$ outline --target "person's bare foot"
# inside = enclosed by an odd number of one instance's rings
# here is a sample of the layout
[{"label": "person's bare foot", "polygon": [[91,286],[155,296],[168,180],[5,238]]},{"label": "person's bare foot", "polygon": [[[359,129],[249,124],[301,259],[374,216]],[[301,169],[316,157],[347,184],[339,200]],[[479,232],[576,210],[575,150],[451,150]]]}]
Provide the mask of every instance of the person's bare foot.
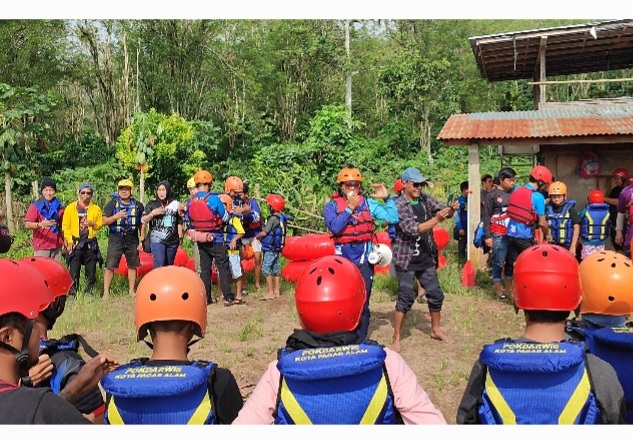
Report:
[{"label": "person's bare foot", "polygon": [[401,351],[400,340],[395,338],[394,338],[390,347],[390,349],[394,351],[399,353]]},{"label": "person's bare foot", "polygon": [[128,292],[129,296],[134,297],[136,293],[134,292],[136,291],[130,291]]},{"label": "person's bare foot", "polygon": [[267,301],[276,299],[277,297],[273,295],[269,294],[268,294],[258,299],[261,301]]},{"label": "person's bare foot", "polygon": [[449,337],[444,334],[439,330],[432,330],[430,334],[430,338],[435,340],[442,341],[448,341],[450,340]]},{"label": "person's bare foot", "polygon": [[279,291],[275,292],[274,291],[274,296],[275,298],[279,298],[281,294],[281,292]]},{"label": "person's bare foot", "polygon": [[109,299],[109,293],[105,294],[103,294],[101,298],[101,300],[104,300],[105,301]]}]

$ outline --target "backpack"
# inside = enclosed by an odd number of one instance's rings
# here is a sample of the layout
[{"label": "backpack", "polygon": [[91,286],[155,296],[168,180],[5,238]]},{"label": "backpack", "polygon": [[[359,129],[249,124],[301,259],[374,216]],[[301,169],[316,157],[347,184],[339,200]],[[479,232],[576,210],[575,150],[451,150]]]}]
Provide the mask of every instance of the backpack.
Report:
[{"label": "backpack", "polygon": [[535,225],[536,219],[536,215],[532,205],[532,195],[533,189],[530,189],[525,186],[520,186],[512,192],[508,200],[507,214],[509,218],[517,222],[531,226]]},{"label": "backpack", "polygon": [[598,156],[594,152],[590,151],[586,151],[579,159],[578,174],[583,178],[589,178],[597,176],[600,172],[600,164],[598,160]]}]

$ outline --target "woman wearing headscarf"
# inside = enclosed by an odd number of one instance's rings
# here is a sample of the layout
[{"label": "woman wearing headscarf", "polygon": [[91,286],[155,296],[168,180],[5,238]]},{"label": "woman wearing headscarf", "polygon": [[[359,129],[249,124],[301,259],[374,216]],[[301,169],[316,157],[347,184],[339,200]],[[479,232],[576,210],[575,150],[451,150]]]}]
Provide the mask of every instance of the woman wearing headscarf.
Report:
[{"label": "woman wearing headscarf", "polygon": [[149,224],[149,236],[154,268],[174,264],[175,256],[183,235],[183,230],[182,219],[178,213],[179,202],[174,196],[168,181],[161,181],[157,186],[155,199],[147,203],[144,210],[142,218],[142,222],[146,228]]}]

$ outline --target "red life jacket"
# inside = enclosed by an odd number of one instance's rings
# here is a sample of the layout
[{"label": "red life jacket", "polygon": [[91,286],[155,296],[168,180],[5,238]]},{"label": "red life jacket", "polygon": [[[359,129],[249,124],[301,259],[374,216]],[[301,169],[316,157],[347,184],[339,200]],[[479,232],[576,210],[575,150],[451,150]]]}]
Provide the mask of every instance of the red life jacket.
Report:
[{"label": "red life jacket", "polygon": [[[349,222],[338,234],[331,234],[335,244],[344,244],[371,241],[374,230],[374,224],[365,199],[361,196],[361,201],[358,208],[353,212]],[[336,203],[337,209],[337,214],[339,214],[347,208],[347,202],[340,194],[336,193],[331,196],[332,200]]]},{"label": "red life jacket", "polygon": [[213,193],[207,193],[203,198],[195,197],[191,200],[189,207],[189,216],[194,229],[200,232],[222,231],[223,225],[222,217],[218,213],[211,211],[207,205],[207,200]]},{"label": "red life jacket", "polygon": [[512,192],[509,198],[506,212],[509,218],[520,223],[532,226],[536,223],[536,214],[532,205],[532,194],[533,190],[528,188],[525,186],[520,186]]}]

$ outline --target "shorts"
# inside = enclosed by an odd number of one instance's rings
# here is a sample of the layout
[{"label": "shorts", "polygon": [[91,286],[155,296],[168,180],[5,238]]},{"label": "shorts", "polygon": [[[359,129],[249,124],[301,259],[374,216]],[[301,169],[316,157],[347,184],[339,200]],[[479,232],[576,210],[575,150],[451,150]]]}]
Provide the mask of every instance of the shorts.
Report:
[{"label": "shorts", "polygon": [[232,274],[232,278],[234,279],[238,279],[243,276],[241,275],[243,274],[241,266],[241,259],[239,253],[235,253],[237,254],[229,254],[228,256],[230,269]]},{"label": "shorts", "polygon": [[605,251],[605,246],[604,244],[600,245],[594,245],[584,244],[582,245],[581,254],[581,260],[585,259],[590,255],[594,253],[599,252]]},{"label": "shorts", "polygon": [[262,251],[261,241],[254,237],[250,237],[252,238],[241,238],[242,244],[244,246],[250,243],[253,249],[253,251],[257,253]]},{"label": "shorts", "polygon": [[108,238],[108,245],[106,259],[106,269],[113,270],[118,269],[122,255],[125,254],[127,265],[129,269],[135,269],[141,266],[138,250],[139,238],[137,234],[128,234],[124,235],[119,233],[110,232]]},{"label": "shorts", "polygon": [[266,276],[280,276],[281,271],[279,262],[280,256],[279,252],[268,251],[264,252],[262,266],[262,273]]}]

